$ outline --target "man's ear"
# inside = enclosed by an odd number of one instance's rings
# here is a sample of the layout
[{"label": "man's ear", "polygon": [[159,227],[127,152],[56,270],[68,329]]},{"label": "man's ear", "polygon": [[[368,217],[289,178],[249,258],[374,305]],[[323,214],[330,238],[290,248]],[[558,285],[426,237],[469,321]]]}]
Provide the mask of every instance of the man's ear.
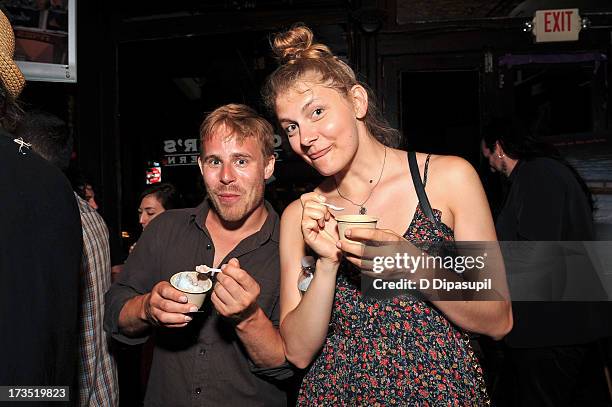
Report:
[{"label": "man's ear", "polygon": [[267,180],[272,176],[274,171],[275,165],[275,157],[276,156],[273,155],[269,156],[264,168],[264,179]]},{"label": "man's ear", "polygon": [[198,158],[198,165],[200,169],[200,171],[203,177],[203,165],[202,160],[200,155]]},{"label": "man's ear", "polygon": [[368,107],[368,94],[365,88],[358,84],[352,87],[349,93],[350,98],[353,104],[354,108],[355,115],[357,119],[363,119],[367,113]]},{"label": "man's ear", "polygon": [[499,157],[505,155],[504,151],[499,141],[496,141],[495,144],[495,149],[493,153]]}]

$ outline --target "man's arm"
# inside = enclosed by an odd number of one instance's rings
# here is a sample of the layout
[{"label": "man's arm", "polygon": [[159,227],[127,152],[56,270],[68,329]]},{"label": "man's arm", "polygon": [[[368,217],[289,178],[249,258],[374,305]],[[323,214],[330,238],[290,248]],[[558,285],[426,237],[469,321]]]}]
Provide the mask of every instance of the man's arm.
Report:
[{"label": "man's arm", "polygon": [[132,252],[125,263],[124,269],[116,281],[107,292],[105,298],[105,324],[104,329],[116,339],[124,343],[133,344],[143,343],[152,326],[164,326],[174,328],[183,327],[192,319],[183,314],[197,308],[192,304],[188,304],[186,296],[174,288],[166,281],[161,281],[159,253],[164,252],[159,244],[167,244],[159,238],[165,235],[164,231],[159,227],[163,225],[159,221],[150,225],[144,232],[139,241],[137,249]]},{"label": "man's arm", "polygon": [[231,259],[223,268],[223,272],[217,275],[217,282],[211,296],[211,300],[216,309],[221,315],[234,321],[236,332],[254,364],[260,368],[266,368],[277,367],[285,363],[285,355],[282,341],[279,332],[256,302],[261,289],[258,284],[246,271],[241,269],[237,259]]},{"label": "man's arm", "polygon": [[285,363],[285,357],[282,340],[280,336],[278,328],[274,327],[272,323],[265,314],[261,308],[257,307],[257,311],[249,318],[243,321],[236,326],[236,332],[246,349],[255,365],[262,368],[273,367],[277,367]]},{"label": "man's arm", "polygon": [[147,335],[151,325],[149,321],[148,321],[144,312],[144,303],[147,296],[151,296],[149,292],[148,294],[140,295],[129,299],[122,308],[119,315],[118,324],[119,329],[122,334],[128,337],[138,337]]}]

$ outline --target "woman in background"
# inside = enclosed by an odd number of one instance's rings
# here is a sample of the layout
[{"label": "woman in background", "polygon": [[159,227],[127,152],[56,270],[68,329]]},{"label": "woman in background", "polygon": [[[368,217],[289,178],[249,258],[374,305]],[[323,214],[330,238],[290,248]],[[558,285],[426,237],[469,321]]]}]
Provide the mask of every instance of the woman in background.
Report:
[{"label": "woman in background", "polygon": [[140,205],[138,209],[139,218],[139,222],[144,229],[152,219],[167,210],[181,207],[180,206],[180,196],[176,188],[171,183],[158,183],[151,186],[143,191],[140,197]]},{"label": "woman in background", "polygon": [[[152,360],[154,345],[150,340],[141,345],[128,346],[117,342],[120,386],[122,400],[122,404],[131,405],[141,405],[145,394]],[[182,204],[180,194],[176,188],[171,183],[156,183],[146,188],[140,195],[140,204],[138,210],[139,222],[144,230],[153,219],[167,210],[181,208]],[[129,249],[130,254],[135,249],[137,241]]]}]

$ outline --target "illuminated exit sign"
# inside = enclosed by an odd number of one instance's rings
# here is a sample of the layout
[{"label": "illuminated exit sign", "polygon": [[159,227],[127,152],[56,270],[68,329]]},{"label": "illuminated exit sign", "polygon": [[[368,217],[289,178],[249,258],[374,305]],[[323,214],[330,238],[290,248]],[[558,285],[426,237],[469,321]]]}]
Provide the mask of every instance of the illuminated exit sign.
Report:
[{"label": "illuminated exit sign", "polygon": [[537,42],[577,41],[579,37],[579,33],[582,27],[582,21],[579,15],[579,9],[571,9],[541,10],[535,12],[534,24],[534,28],[533,32]]}]

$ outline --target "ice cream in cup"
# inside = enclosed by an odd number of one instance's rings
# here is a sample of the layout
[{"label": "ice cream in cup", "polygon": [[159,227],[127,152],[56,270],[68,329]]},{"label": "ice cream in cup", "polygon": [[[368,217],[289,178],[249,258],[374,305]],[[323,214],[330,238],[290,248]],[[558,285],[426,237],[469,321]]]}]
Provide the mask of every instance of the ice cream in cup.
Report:
[{"label": "ice cream in cup", "polygon": [[175,274],[170,278],[170,282],[173,287],[182,292],[187,296],[188,302],[195,305],[199,308],[201,307],[207,295],[208,291],[212,288],[213,284],[211,279],[202,279],[198,278],[199,273],[195,271],[183,271]]},{"label": "ice cream in cup", "polygon": [[360,228],[364,228],[375,229],[377,224],[378,219],[367,215],[343,215],[334,217],[337,221],[340,240],[346,241],[352,243],[356,243],[363,244],[346,238],[345,233],[346,229]]}]

